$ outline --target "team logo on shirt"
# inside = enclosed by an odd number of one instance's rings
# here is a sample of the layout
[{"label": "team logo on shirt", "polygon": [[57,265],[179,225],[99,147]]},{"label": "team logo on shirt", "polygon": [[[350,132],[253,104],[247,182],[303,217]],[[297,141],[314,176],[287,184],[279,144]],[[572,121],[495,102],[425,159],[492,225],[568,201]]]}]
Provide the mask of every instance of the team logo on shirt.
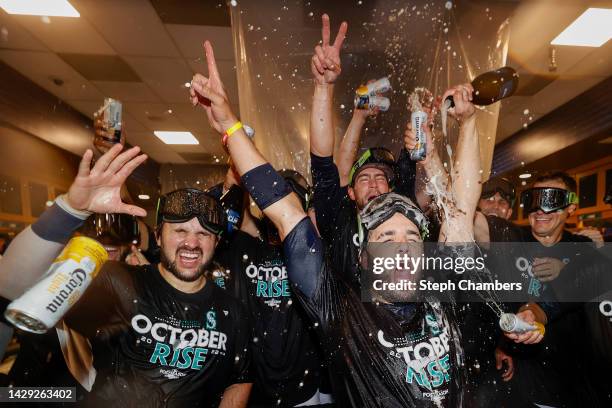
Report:
[{"label": "team logo on shirt", "polygon": [[285,265],[279,259],[271,262],[267,262],[259,265],[251,264],[246,267],[245,272],[250,281],[256,285],[255,290],[255,296],[259,298],[267,298],[266,304],[272,307],[278,307],[283,299],[291,296],[290,286]]},{"label": "team logo on shirt", "polygon": [[[384,347],[390,349],[389,355],[393,357],[403,359],[407,366],[405,380],[408,384],[416,383],[430,392],[422,394],[431,399],[438,399],[446,395],[447,390],[434,390],[450,381],[450,375],[449,336],[446,328],[441,329],[434,316],[427,314],[425,320],[425,326],[422,331],[406,335],[406,337],[390,341],[386,339],[383,330],[378,330],[377,341]],[[414,341],[408,339],[419,339],[423,341]]]},{"label": "team logo on shirt", "polygon": [[213,355],[226,356],[228,337],[226,333],[215,330],[217,326],[217,318],[215,310],[211,310],[206,313],[204,324],[200,321],[183,321],[171,317],[151,319],[143,314],[136,314],[131,321],[132,328],[138,335],[137,344],[156,344],[149,358],[149,363],[167,367],[174,367],[175,370],[164,370],[160,369],[160,373],[170,379],[181,377],[175,372],[182,369],[201,370],[207,358]]},{"label": "team logo on shirt", "polygon": [[213,330],[215,329],[217,324],[216,319],[216,312],[213,310],[211,310],[206,313],[206,329],[209,330]]}]

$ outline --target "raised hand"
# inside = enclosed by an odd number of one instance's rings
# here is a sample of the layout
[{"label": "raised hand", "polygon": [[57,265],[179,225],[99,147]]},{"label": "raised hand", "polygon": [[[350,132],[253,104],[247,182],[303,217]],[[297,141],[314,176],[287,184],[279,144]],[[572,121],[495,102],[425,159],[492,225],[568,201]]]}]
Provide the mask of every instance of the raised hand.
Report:
[{"label": "raised hand", "polygon": [[200,74],[195,74],[192,80],[190,90],[190,99],[193,106],[201,105],[206,112],[210,125],[221,134],[237,122],[237,119],[231,110],[230,104],[219,74],[212,46],[209,41],[204,41],[204,47],[208,68],[208,78]]},{"label": "raised hand", "polygon": [[134,147],[122,153],[123,146],[119,144],[114,146],[98,160],[90,171],[93,152],[88,149],[83,156],[79,166],[78,173],[66,196],[66,200],[71,207],[77,210],[99,213],[124,213],[139,216],[146,216],[146,211],[139,207],[123,203],[120,196],[121,187],[129,175],[148,158],[145,154],[139,155],[140,147]]},{"label": "raised hand", "polygon": [[452,95],[455,107],[448,110],[448,113],[458,121],[462,122],[473,117],[476,109],[472,103],[474,89],[470,83],[463,84],[453,87],[446,91],[442,97],[441,101],[445,101],[447,97]]},{"label": "raised hand", "polygon": [[315,79],[316,83],[321,85],[334,83],[340,74],[341,70],[340,49],[345,38],[348,26],[347,22],[342,22],[339,29],[333,44],[330,46],[330,20],[328,14],[323,14],[322,19],[322,44],[315,47],[315,52],[311,61],[311,70]]}]

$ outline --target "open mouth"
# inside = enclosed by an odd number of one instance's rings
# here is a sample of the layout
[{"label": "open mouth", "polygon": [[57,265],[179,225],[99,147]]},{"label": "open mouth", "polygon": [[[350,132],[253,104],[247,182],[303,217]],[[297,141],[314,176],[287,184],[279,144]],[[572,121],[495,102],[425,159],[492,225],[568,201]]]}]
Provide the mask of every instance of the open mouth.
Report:
[{"label": "open mouth", "polygon": [[200,262],[201,256],[201,251],[197,250],[192,250],[180,249],[177,254],[177,258],[181,264],[183,266],[188,268],[198,266]]}]

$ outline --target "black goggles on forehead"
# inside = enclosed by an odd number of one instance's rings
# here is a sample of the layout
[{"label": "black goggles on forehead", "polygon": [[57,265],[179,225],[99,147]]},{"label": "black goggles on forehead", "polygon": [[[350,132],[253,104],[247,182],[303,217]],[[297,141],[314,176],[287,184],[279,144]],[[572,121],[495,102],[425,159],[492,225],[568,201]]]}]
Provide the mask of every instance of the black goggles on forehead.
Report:
[{"label": "black goggles on forehead", "polygon": [[531,188],[523,192],[521,196],[521,203],[525,212],[528,213],[534,212],[540,210],[545,213],[549,213],[563,209],[572,204],[578,204],[578,198],[576,194],[567,190],[556,188]]},{"label": "black goggles on forehead", "polygon": [[208,231],[216,235],[220,235],[225,229],[225,219],[224,212],[218,200],[212,196],[200,190],[199,189],[179,189],[160,197],[157,208],[157,225],[159,226],[162,222],[175,223],[179,223],[186,222],[194,218],[197,218],[201,226]]},{"label": "black goggles on forehead", "polygon": [[140,239],[137,219],[133,216],[125,214],[109,213],[107,214],[95,214],[86,220],[78,232],[85,236],[96,239],[103,244],[112,245],[129,245]]},{"label": "black goggles on forehead", "polygon": [[393,173],[395,169],[395,159],[392,153],[388,150],[384,148],[371,148],[366,150],[352,166],[349,175],[349,182],[352,186],[356,174],[363,166],[370,164],[379,164],[387,166],[389,171],[385,171],[390,183],[393,181]]},{"label": "black goggles on forehead", "polygon": [[504,179],[498,180],[490,180],[483,184],[481,196],[482,199],[488,199],[492,197],[497,193],[512,205],[514,204],[514,200],[516,196],[515,188],[510,182]]}]

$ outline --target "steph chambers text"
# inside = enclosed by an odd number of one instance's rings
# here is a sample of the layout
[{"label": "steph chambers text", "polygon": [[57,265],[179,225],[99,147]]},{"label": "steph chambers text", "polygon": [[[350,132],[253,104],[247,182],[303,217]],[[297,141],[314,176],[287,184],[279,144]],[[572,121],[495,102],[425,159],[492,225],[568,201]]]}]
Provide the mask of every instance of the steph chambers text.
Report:
[{"label": "steph chambers text", "polygon": [[433,282],[425,279],[414,281],[405,279],[389,282],[380,279],[373,281],[372,286],[375,291],[428,291],[432,292],[461,291],[522,291],[522,283],[518,282],[503,282],[496,280],[489,282],[472,281],[467,279],[456,281]]}]

